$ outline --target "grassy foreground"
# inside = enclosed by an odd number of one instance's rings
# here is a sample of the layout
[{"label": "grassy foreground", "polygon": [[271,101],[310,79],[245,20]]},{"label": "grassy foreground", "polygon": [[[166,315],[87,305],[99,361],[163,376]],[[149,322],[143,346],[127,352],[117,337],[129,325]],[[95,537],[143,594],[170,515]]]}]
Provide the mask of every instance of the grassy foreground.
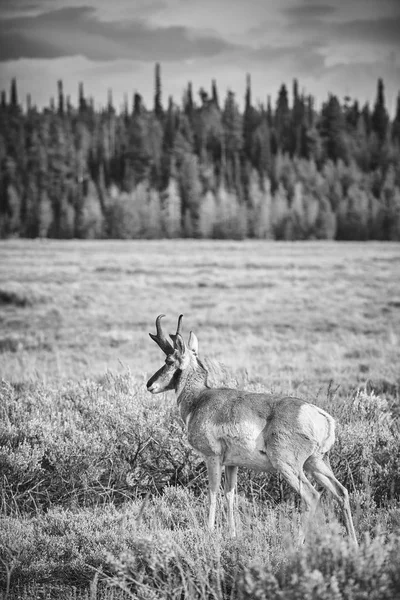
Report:
[{"label": "grassy foreground", "polygon": [[[83,243],[49,244],[15,242],[0,245],[1,359],[0,414],[0,594],[8,598],[202,598],[329,599],[400,598],[400,525],[399,329],[400,284],[396,275],[400,250],[397,245],[269,244],[243,243]],[[189,449],[173,396],[151,397],[145,390],[145,379],[162,364],[160,352],[147,336],[159,311],[167,313],[172,331],[178,311],[185,313],[187,325],[198,333],[202,355],[207,354],[214,381],[256,390],[288,391],[311,400],[332,413],[339,422],[338,439],[331,456],[332,468],[350,492],[360,550],[350,547],[329,498],[323,498],[321,510],[304,547],[297,551],[298,500],[277,476],[240,472],[237,513],[238,539],[228,539],[222,502],[215,535],[204,530],[207,485],[204,463]]]}]

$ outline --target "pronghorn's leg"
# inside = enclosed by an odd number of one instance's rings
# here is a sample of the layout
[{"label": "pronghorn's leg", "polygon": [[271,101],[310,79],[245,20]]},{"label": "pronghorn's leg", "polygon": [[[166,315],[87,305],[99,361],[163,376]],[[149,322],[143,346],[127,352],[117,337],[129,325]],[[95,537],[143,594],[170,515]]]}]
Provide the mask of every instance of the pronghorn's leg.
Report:
[{"label": "pronghorn's leg", "polygon": [[320,495],[310,482],[305,475],[301,466],[295,468],[292,464],[282,463],[277,466],[279,471],[294,490],[298,492],[305,506],[305,510],[302,519],[302,523],[299,534],[299,542],[304,544],[306,529],[309,521],[315,513],[319,501]]},{"label": "pronghorn's leg", "polygon": [[313,456],[308,459],[305,467],[322,486],[333,494],[340,506],[343,515],[346,528],[348,534],[354,543],[358,545],[355,530],[351,513],[348,493],[347,489],[337,480],[330,467],[328,462],[323,457],[315,457]]},{"label": "pronghorn's leg", "polygon": [[237,477],[238,467],[234,466],[225,466],[225,475],[224,488],[225,496],[227,504],[227,510],[228,526],[231,537],[236,537],[236,533],[234,517],[234,504],[235,490],[237,481]]},{"label": "pronghorn's leg", "polygon": [[216,508],[217,504],[217,498],[221,480],[221,475],[222,469],[221,460],[219,456],[213,456],[206,459],[206,463],[207,467],[209,482],[209,513],[208,526],[210,530],[213,530],[215,525]]}]

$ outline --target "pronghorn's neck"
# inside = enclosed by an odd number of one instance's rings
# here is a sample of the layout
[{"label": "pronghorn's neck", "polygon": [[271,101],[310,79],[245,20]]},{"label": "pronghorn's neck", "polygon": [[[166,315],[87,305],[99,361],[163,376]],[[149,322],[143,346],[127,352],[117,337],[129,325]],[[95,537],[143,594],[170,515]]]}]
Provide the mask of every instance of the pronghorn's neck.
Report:
[{"label": "pronghorn's neck", "polygon": [[183,370],[180,375],[176,387],[176,392],[178,405],[181,413],[182,418],[186,423],[187,416],[190,414],[193,401],[197,398],[201,391],[208,387],[207,381],[208,375],[208,371],[199,360],[195,359],[195,361],[191,362],[188,367]]}]

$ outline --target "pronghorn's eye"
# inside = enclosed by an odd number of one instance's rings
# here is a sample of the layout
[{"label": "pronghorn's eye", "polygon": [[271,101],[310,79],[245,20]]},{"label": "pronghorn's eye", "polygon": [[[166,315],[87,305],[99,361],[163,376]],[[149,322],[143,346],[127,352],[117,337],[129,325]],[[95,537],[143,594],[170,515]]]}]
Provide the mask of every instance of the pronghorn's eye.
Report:
[{"label": "pronghorn's eye", "polygon": [[167,358],[166,361],[165,361],[168,366],[170,366],[174,365],[174,361],[175,362],[173,359],[169,358]]}]

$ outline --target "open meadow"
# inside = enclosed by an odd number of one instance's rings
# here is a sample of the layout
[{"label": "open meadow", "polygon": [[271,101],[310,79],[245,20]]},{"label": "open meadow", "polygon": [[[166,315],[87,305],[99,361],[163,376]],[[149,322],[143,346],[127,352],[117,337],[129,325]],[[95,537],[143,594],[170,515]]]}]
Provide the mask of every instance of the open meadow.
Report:
[{"label": "open meadow", "polygon": [[[326,599],[400,599],[400,244],[386,243],[178,241],[9,241],[0,243],[0,594],[10,598],[195,598]],[[162,352],[148,337],[159,313],[165,313],[164,326],[174,333],[179,313],[184,313],[183,332],[186,339],[191,329],[198,336],[200,356],[207,358],[214,383],[296,395],[327,409],[338,421],[337,440],[330,457],[334,472],[349,491],[360,550],[349,544],[334,507],[325,496],[315,529],[300,550],[292,549],[298,525],[298,500],[278,476],[243,471],[238,479],[237,540],[228,539],[222,501],[215,535],[205,530],[207,478],[203,461],[189,448],[172,393],[150,397],[144,383],[164,363]]]}]

